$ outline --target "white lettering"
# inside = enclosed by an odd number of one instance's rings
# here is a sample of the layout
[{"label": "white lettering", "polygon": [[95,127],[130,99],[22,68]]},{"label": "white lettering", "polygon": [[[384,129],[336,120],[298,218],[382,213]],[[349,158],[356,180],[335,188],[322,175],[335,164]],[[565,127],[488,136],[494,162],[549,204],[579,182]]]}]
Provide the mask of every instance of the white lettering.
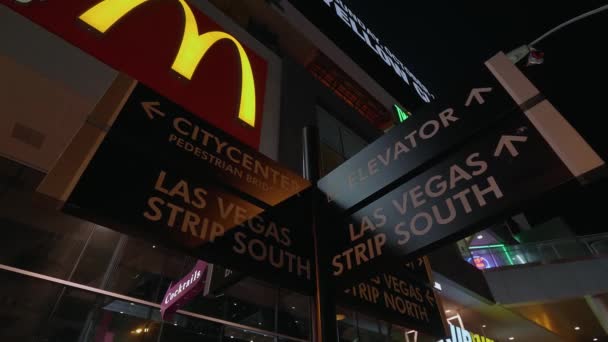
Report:
[{"label": "white lettering", "polygon": [[[392,69],[398,77],[402,79],[408,86],[413,85],[416,94],[425,102],[429,103],[434,96],[428,90],[404,65],[388,48],[382,45],[377,37],[364,24],[342,1],[336,0],[322,0],[329,7],[333,6],[337,16],[367,45],[386,63],[388,67]],[[374,41],[374,43],[370,42],[370,36]],[[413,81],[408,80],[408,76]]]}]

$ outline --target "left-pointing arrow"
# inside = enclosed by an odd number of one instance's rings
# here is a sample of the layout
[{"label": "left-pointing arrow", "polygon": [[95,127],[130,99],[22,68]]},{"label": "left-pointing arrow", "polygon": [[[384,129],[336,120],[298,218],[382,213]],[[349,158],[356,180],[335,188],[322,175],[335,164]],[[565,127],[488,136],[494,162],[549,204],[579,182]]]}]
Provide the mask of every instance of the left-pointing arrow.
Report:
[{"label": "left-pointing arrow", "polygon": [[143,108],[147,115],[151,120],[155,118],[155,115],[162,116],[160,117],[165,117],[166,114],[157,108],[160,104],[159,102],[141,102],[141,104]]},{"label": "left-pointing arrow", "polygon": [[494,153],[494,157],[499,157],[505,148],[508,150],[512,157],[517,157],[519,153],[515,147],[513,143],[516,142],[526,142],[528,138],[525,136],[521,136],[503,135],[500,139],[497,147]]}]

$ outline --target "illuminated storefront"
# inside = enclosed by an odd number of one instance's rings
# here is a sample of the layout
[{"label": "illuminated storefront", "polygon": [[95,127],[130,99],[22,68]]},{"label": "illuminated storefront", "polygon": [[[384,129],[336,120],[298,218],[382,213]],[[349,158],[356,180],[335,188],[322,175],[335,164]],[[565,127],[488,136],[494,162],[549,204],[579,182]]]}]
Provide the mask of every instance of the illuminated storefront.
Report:
[{"label": "illuminated storefront", "polygon": [[[336,58],[331,50],[315,46],[315,35],[273,38],[289,20],[282,17],[267,21],[271,29],[254,25],[262,2],[251,1],[236,9],[219,9],[223,1],[149,0],[26,1],[0,0],[0,40],[1,99],[5,110],[0,120],[4,135],[0,136],[0,238],[0,312],[6,324],[0,325],[0,341],[175,341],[302,342],[313,341],[314,308],[310,288],[315,272],[310,252],[290,249],[306,240],[285,225],[263,218],[260,213],[310,186],[301,180],[303,127],[318,125],[321,175],[327,174],[353,156],[395,124],[416,120],[417,112],[409,109],[427,103],[436,97],[343,1],[316,1],[382,68],[390,82],[364,74],[353,61]],[[450,337],[442,342],[501,342],[509,337],[508,325],[528,327],[534,336],[555,336],[503,311],[497,315],[508,316],[507,324],[480,314],[474,309],[501,310],[484,291],[458,301],[458,296],[478,290],[444,279],[434,287],[451,306],[445,311]],[[340,304],[336,317],[340,342],[436,342],[438,338],[427,336],[376,315],[366,314]],[[62,192],[64,211],[41,187],[61,162],[68,160],[82,130],[94,131],[105,155],[79,167],[81,174],[94,175],[75,197]],[[518,251],[510,245],[497,243],[464,247],[464,260],[447,256],[454,273],[471,271],[467,262],[482,271],[529,263],[535,255]],[[421,129],[423,141],[458,119],[447,112]],[[393,300],[393,311],[429,318],[427,312],[410,302]],[[205,251],[198,255],[164,242],[175,236]],[[118,126],[130,147],[120,151],[107,136]],[[211,221],[199,214],[216,195],[219,219]],[[212,247],[216,239],[233,234],[235,243],[231,248]],[[129,223],[99,220],[109,207]],[[162,138],[162,148],[148,143],[147,124]],[[305,226],[307,206],[300,206],[292,217]],[[428,293],[412,295],[432,304],[435,293],[430,285]],[[249,258],[240,271],[223,265]],[[196,168],[182,167],[181,157],[197,160]],[[150,233],[156,224],[170,227],[161,236]],[[137,236],[120,224],[144,226]],[[291,274],[290,282],[273,281],[281,272]],[[375,81],[404,96],[394,98]],[[129,218],[134,212],[145,224]],[[191,289],[196,295],[180,301]],[[135,119],[130,111],[135,108],[141,116]],[[263,13],[277,15],[269,6]],[[236,190],[240,178],[245,190]],[[261,188],[267,196],[255,197]],[[180,306],[168,309],[174,299]],[[274,268],[262,270],[263,263]]]}]

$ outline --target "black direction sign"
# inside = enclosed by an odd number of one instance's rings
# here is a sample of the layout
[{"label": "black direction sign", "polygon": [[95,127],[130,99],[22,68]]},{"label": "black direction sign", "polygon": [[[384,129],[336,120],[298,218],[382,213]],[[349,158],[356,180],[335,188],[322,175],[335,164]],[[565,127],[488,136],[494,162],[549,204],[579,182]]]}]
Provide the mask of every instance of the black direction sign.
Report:
[{"label": "black direction sign", "polygon": [[165,156],[190,169],[195,168],[203,178],[212,177],[221,183],[248,195],[268,205],[275,205],[309,187],[310,183],[293,172],[220,130],[214,127],[143,85],[139,82],[125,104],[117,121],[111,129],[118,133],[112,136],[128,143],[138,142],[146,146],[150,153]]},{"label": "black direction sign", "polygon": [[364,313],[398,325],[414,329],[435,336],[444,336],[446,332],[442,315],[442,308],[436,298],[434,290],[431,285],[412,278],[410,272],[405,268],[397,268],[390,271],[384,272],[366,281],[357,282],[337,292],[337,296],[339,303]]},{"label": "black direction sign", "polygon": [[[312,288],[313,269],[309,211],[310,201],[306,193],[295,194],[307,187],[307,182],[259,153],[246,147],[142,85],[138,85],[130,96],[66,202],[63,210],[67,212],[119,231],[180,250],[199,258],[301,291],[309,292]],[[267,209],[244,199],[249,197],[274,206]]]},{"label": "black direction sign", "polygon": [[[378,199],[345,219],[336,231],[335,241],[339,249],[332,260],[333,274],[338,277],[353,273],[364,274],[389,264],[399,257],[414,257],[426,252],[436,245],[465,236],[481,225],[528,200],[572,178],[571,174],[535,128],[521,112],[515,112],[491,128],[481,137],[470,142],[448,158]],[[347,277],[343,280],[348,284],[353,278]]]},{"label": "black direction sign", "polygon": [[223,292],[244,279],[246,275],[221,266],[213,264],[209,264],[204,293],[205,296],[210,295],[214,295],[214,296]]},{"label": "black direction sign", "polygon": [[414,277],[426,283],[430,283],[430,279],[424,257],[419,257],[412,260],[410,260],[404,263],[405,270],[407,271],[409,275]]},{"label": "black direction sign", "polygon": [[486,68],[477,75],[471,75],[471,87],[441,98],[417,111],[407,120],[394,128],[371,144],[320,180],[317,185],[328,197],[338,210],[347,210],[380,190],[404,177],[408,174],[453,148],[475,133],[488,126],[504,114],[513,110],[516,104]]}]

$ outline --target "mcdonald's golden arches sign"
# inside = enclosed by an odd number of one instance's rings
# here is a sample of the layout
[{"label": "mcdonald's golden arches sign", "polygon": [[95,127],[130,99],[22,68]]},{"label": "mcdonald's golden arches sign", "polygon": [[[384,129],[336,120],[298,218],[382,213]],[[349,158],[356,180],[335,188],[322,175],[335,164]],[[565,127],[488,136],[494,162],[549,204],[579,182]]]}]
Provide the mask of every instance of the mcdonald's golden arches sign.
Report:
[{"label": "mcdonald's golden arches sign", "polygon": [[140,81],[214,125],[253,147],[259,146],[267,70],[266,61],[190,3],[184,0],[51,0],[22,3],[11,0],[0,0],[5,5],[62,38],[111,67]]}]

